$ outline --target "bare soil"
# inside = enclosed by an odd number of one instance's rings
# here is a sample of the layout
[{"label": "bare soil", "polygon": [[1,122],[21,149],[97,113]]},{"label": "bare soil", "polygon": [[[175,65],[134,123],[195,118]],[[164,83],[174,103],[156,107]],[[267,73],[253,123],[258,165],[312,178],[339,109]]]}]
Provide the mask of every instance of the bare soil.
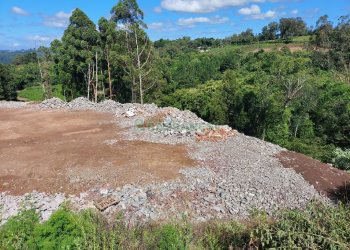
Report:
[{"label": "bare soil", "polygon": [[283,151],[277,155],[277,157],[285,168],[293,168],[296,172],[301,174],[304,178],[307,181],[315,187],[315,189],[331,198],[335,199],[339,199],[344,201],[348,201],[350,197],[348,197],[350,188],[350,175],[344,171],[340,170],[329,165],[320,162],[304,155],[299,153],[288,151]]},{"label": "bare soil", "polygon": [[114,121],[115,117],[111,114],[88,111],[73,111],[53,110],[48,111],[36,109],[0,109],[0,192],[7,191],[11,194],[19,195],[35,191],[50,193],[63,192],[69,194],[76,194],[92,188],[117,188],[129,183],[144,184],[155,181],[166,181],[180,177],[179,171],[181,168],[196,166],[196,162],[188,158],[188,149],[183,145],[167,145],[151,143],[140,141],[124,141],[121,135],[122,131]]}]

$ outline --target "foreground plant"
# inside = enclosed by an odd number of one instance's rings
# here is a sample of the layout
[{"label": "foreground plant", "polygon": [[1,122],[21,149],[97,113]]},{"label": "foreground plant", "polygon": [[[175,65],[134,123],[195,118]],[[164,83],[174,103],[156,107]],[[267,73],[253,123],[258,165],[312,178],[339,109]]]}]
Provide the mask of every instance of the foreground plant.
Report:
[{"label": "foreground plant", "polygon": [[334,206],[319,204],[310,204],[304,211],[296,210],[288,210],[280,212],[274,219],[263,212],[255,212],[248,221],[241,222],[235,221],[216,221],[199,224],[191,224],[185,219],[179,221],[159,224],[153,223],[131,226],[125,223],[121,214],[117,216],[113,223],[109,222],[100,214],[89,210],[76,213],[65,207],[54,213],[49,220],[43,223],[39,223],[39,217],[34,210],[22,211],[19,215],[12,218],[0,228],[0,249],[350,249],[350,206],[341,204]]}]

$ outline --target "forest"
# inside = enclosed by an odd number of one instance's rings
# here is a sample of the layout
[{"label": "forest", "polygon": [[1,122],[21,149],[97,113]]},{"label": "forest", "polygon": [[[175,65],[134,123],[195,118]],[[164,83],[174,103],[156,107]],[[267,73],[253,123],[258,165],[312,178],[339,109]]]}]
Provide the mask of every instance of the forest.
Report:
[{"label": "forest", "polygon": [[[121,102],[155,103],[160,106],[171,106],[192,111],[207,121],[216,124],[227,124],[241,132],[282,146],[288,149],[303,153],[325,162],[332,163],[343,169],[350,167],[350,16],[341,16],[337,23],[332,23],[326,15],[320,17],[312,29],[300,18],[282,18],[277,22],[268,23],[257,35],[250,29],[223,39],[205,38],[192,39],[188,37],[172,40],[161,39],[157,41],[151,41],[147,34],[147,26],[144,20],[144,14],[135,0],[121,0],[111,10],[110,21],[103,17],[95,25],[81,9],[75,9],[70,18],[70,22],[61,40],[54,40],[49,47],[41,47],[35,50],[17,55],[10,64],[0,64],[0,100],[21,100],[19,93],[30,90],[41,91],[36,101],[57,96],[68,101],[81,96],[96,102],[106,99],[111,99]],[[30,101],[31,93],[25,98]]]}]

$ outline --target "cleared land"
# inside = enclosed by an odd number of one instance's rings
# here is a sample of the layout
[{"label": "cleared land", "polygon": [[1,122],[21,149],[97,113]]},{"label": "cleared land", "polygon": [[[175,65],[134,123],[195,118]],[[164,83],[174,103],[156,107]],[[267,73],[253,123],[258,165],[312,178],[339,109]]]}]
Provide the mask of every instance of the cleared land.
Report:
[{"label": "cleared land", "polygon": [[187,157],[187,148],[182,145],[165,145],[141,141],[120,141],[120,128],[114,123],[112,114],[87,111],[49,111],[30,109],[20,109],[14,110],[0,109],[0,192],[8,191],[12,194],[20,195],[35,190],[48,193],[62,192],[72,194],[76,194],[93,187],[102,188],[113,188],[130,183],[144,184],[153,181],[164,181],[179,177],[179,168],[194,166],[195,162]]},{"label": "cleared land", "polygon": [[[273,214],[277,210],[287,208],[303,208],[312,200],[331,202],[319,193],[332,198],[342,199],[347,193],[350,176],[346,173],[299,154],[289,152],[278,146],[235,132],[218,140],[211,140],[215,133],[203,134],[197,130],[202,127],[208,129],[210,125],[189,111],[181,111],[174,108],[160,108],[154,105],[122,104],[110,100],[95,104],[84,98],[79,98],[68,104],[58,99],[51,99],[39,104],[4,102],[0,103],[0,205],[3,209],[2,217],[3,221],[16,214],[25,202],[31,201],[44,221],[67,200],[75,209],[98,208],[103,204],[103,214],[110,218],[115,218],[116,213],[123,212],[126,220],[132,222],[178,218],[186,214],[193,221],[204,221],[218,218],[247,217],[253,207]],[[220,126],[208,131],[227,131],[225,127]],[[140,120],[146,124],[141,128],[137,126]],[[199,135],[209,140],[197,140]]]}]

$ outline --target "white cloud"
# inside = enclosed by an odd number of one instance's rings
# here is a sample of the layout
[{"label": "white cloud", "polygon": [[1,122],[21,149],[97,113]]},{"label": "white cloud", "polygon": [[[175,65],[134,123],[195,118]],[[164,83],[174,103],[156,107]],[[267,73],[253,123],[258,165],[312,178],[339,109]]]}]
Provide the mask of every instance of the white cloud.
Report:
[{"label": "white cloud", "polygon": [[238,13],[243,15],[247,16],[252,19],[258,19],[263,20],[261,19],[275,18],[277,15],[275,11],[269,10],[265,13],[261,13],[261,10],[259,6],[256,5],[252,5],[248,8],[243,8],[239,9]]},{"label": "white cloud", "polygon": [[17,6],[15,6],[11,8],[11,12],[17,15],[26,16],[30,14],[25,10]]},{"label": "white cloud", "polygon": [[196,25],[194,24],[201,23],[218,24],[225,23],[229,21],[229,18],[227,17],[223,17],[217,16],[212,18],[206,17],[187,18],[180,18],[177,23],[178,25],[183,26],[193,27]]},{"label": "white cloud", "polygon": [[46,42],[51,41],[55,39],[54,37],[45,36],[37,35],[33,35],[35,36],[30,36],[27,38],[29,41],[40,42]]},{"label": "white cloud", "polygon": [[162,11],[162,8],[159,6],[158,6],[154,8],[154,12],[159,13],[163,12]]},{"label": "white cloud", "polygon": [[300,12],[296,9],[295,9],[290,12],[292,15],[296,15]]},{"label": "white cloud", "polygon": [[148,28],[151,29],[158,30],[164,27],[164,23],[160,22],[155,22],[148,24]]},{"label": "white cloud", "polygon": [[241,6],[250,3],[261,3],[266,1],[268,0],[162,0],[161,5],[161,7],[167,10],[183,12],[200,13],[206,13],[215,11],[222,8],[236,6]]},{"label": "white cloud", "polygon": [[240,9],[238,12],[243,15],[247,15],[260,14],[261,12],[260,7],[257,5],[251,5],[251,7],[245,8]]},{"label": "white cloud", "polygon": [[72,12],[68,13],[63,12],[65,11],[60,11],[55,14],[56,15],[50,16],[45,16],[44,19],[43,23],[45,26],[57,28],[64,28],[68,26],[70,15],[71,17]]},{"label": "white cloud", "polygon": [[177,30],[176,26],[175,28],[171,23],[158,22],[155,22],[148,24],[148,28],[152,30],[154,30],[158,32],[172,32]]}]

